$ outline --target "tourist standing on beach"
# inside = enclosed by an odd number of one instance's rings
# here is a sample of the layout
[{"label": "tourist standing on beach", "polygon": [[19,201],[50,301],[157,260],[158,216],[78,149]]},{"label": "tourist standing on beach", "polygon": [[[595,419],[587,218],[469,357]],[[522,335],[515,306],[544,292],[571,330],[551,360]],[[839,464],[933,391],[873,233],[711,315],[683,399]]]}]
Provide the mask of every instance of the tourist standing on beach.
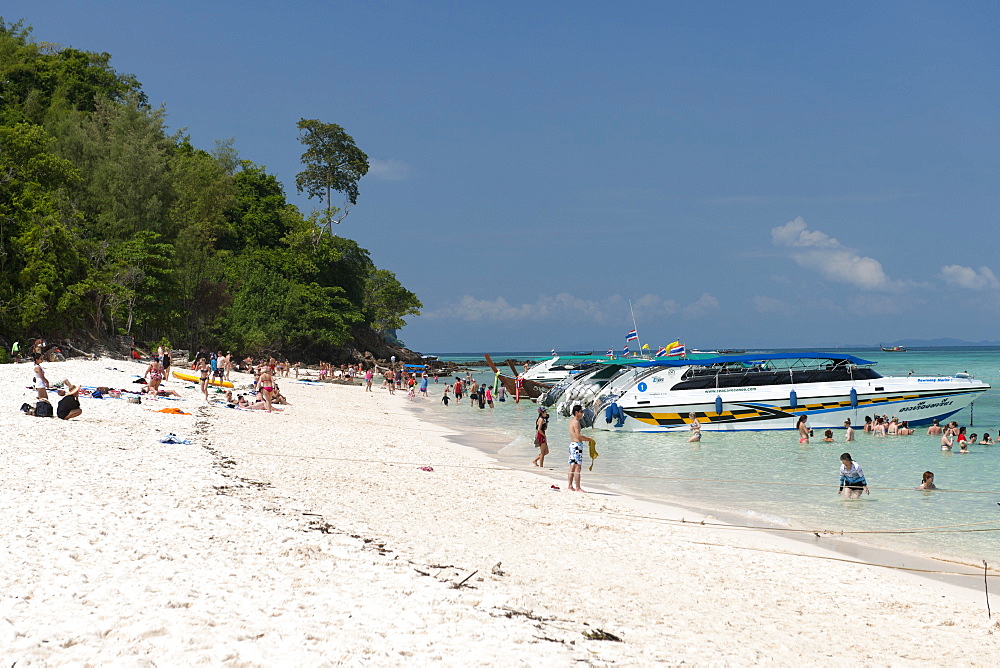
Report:
[{"label": "tourist standing on beach", "polygon": [[389,390],[390,395],[394,395],[396,387],[395,376],[394,369],[390,368],[386,370],[385,377],[386,383]]},{"label": "tourist standing on beach", "polygon": [[461,378],[457,378],[454,387],[455,396],[456,402],[460,403],[463,397],[463,383]]},{"label": "tourist standing on beach", "polygon": [[796,428],[800,437],[799,444],[809,444],[809,429],[806,423],[807,419],[807,415],[801,415],[798,420]]},{"label": "tourist standing on beach", "polygon": [[568,490],[573,491],[584,492],[580,484],[583,456],[583,444],[584,438],[581,433],[580,419],[583,414],[583,408],[578,404],[573,406],[571,419],[568,428],[570,438],[569,455]]},{"label": "tourist standing on beach", "polygon": [[169,347],[165,347],[163,355],[161,357],[161,365],[163,369],[163,374],[165,381],[169,376],[169,368],[172,361],[171,352]]},{"label": "tourist standing on beach", "polygon": [[535,466],[544,467],[544,458],[549,452],[547,441],[546,433],[549,417],[545,407],[539,407],[535,425],[536,429],[536,435],[534,441],[535,446],[539,448],[539,453],[532,462]]},{"label": "tourist standing on beach", "polygon": [[276,384],[270,368],[265,366],[261,372],[258,385],[260,397],[263,401],[268,412],[273,412],[272,403]]},{"label": "tourist standing on beach", "polygon": [[374,372],[370,367],[365,373],[366,392],[372,392],[372,384]]},{"label": "tourist standing on beach", "polygon": [[42,368],[42,354],[34,351],[32,354],[35,363],[33,368],[34,374],[33,385],[36,391],[37,400],[48,400],[47,390],[50,385]]},{"label": "tourist standing on beach", "polygon": [[208,385],[211,369],[204,357],[198,356],[195,361],[195,370],[199,372],[200,376],[200,387],[207,403],[209,401],[208,392]]},{"label": "tourist standing on beach", "polygon": [[429,381],[428,377],[426,373],[422,373],[420,382],[420,386],[419,390],[422,397],[426,399],[428,395],[428,385]]},{"label": "tourist standing on beach", "polygon": [[841,462],[840,471],[840,487],[838,494],[842,493],[847,499],[860,499],[863,490],[870,495],[870,491],[868,487],[864,474],[859,464],[853,460],[849,453],[843,453],[840,458]]}]

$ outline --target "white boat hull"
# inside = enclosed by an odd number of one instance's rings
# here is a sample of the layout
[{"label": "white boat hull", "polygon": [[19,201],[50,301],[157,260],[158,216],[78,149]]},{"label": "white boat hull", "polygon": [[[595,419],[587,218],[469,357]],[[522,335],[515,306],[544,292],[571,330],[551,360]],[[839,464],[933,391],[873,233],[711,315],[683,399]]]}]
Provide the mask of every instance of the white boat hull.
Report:
[{"label": "white boat hull", "polygon": [[689,431],[692,412],[704,431],[795,430],[800,415],[806,415],[811,429],[842,428],[848,418],[855,427],[862,424],[866,415],[891,415],[914,426],[929,423],[934,419],[942,420],[966,407],[990,386],[971,378],[908,378],[884,378],[852,384],[836,383],[818,383],[812,387],[796,387],[797,396],[793,406],[789,386],[774,386],[755,388],[684,390],[657,394],[646,391],[631,391],[614,402],[621,411],[609,410],[603,405],[595,417],[594,428],[607,431],[660,432]]}]

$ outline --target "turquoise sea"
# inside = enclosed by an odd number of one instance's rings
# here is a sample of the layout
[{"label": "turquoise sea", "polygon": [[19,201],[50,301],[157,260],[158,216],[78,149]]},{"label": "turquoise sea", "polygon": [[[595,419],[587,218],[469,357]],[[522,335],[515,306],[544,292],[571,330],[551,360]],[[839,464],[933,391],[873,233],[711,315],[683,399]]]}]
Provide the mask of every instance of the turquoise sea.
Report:
[{"label": "turquoise sea", "polygon": [[[876,532],[850,536],[854,540],[893,550],[959,561],[982,567],[983,559],[995,566],[1000,560],[1000,446],[972,446],[970,454],[940,451],[940,437],[926,435],[924,427],[913,436],[876,438],[857,429],[855,442],[846,444],[843,430],[835,431],[835,443],[823,443],[820,431],[809,445],[801,445],[793,432],[704,433],[701,443],[687,443],[688,434],[629,434],[587,430],[597,441],[599,456],[591,473],[585,464],[582,481],[631,495],[740,518],[747,524],[816,530]],[[953,417],[971,433],[1000,435],[1000,348],[969,347],[913,349],[904,353],[884,353],[877,349],[836,349],[874,362],[881,375],[951,375],[965,371],[995,387]],[[526,469],[537,452],[532,443],[536,404],[497,403],[495,410],[471,408],[468,401],[445,408],[438,400],[447,378],[431,386],[432,399],[422,406],[428,419],[492,441],[499,437],[506,445],[496,455],[504,465]],[[850,502],[837,495],[839,455],[848,450],[865,470],[872,494]],[[550,412],[550,453],[545,467],[560,477],[566,472],[567,419]],[[494,360],[548,358],[544,352],[490,352]],[[940,491],[915,491],[925,470],[933,471]],[[473,354],[440,354],[441,359],[465,363],[483,359]],[[493,380],[486,369],[473,377]],[[748,352],[801,352],[775,349]],[[877,533],[915,529],[915,533]]]}]

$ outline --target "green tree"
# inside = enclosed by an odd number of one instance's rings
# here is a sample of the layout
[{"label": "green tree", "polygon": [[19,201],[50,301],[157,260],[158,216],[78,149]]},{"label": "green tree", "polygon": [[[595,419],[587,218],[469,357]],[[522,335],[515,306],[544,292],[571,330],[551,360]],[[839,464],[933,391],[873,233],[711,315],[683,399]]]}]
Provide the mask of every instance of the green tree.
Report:
[{"label": "green tree", "polygon": [[[306,169],[295,176],[298,192],[306,192],[309,198],[317,197],[326,201],[324,216],[328,228],[333,223],[339,223],[346,217],[349,206],[356,205],[358,194],[358,182],[369,170],[368,156],[357,147],[352,137],[339,125],[323,123],[314,119],[301,119],[297,124],[299,131],[299,140],[307,149],[300,158]],[[346,201],[343,210],[332,206],[332,195],[334,191],[344,194]]]},{"label": "green tree", "polygon": [[53,113],[61,113],[62,109],[95,110],[98,100],[122,101],[131,95],[137,97],[144,105],[147,101],[135,76],[118,74],[110,65],[111,56],[106,53],[87,52],[48,43],[37,44],[31,38],[31,29],[22,22],[7,25],[0,16],[0,121],[8,124],[24,120],[40,124]]},{"label": "green tree", "polygon": [[405,326],[404,316],[419,315],[422,304],[415,294],[403,287],[392,271],[373,268],[366,280],[364,294],[364,309],[367,321],[376,332],[384,336],[391,330],[397,330]]},{"label": "green tree", "polygon": [[39,324],[62,329],[78,318],[79,292],[77,288],[83,271],[77,251],[77,240],[73,232],[75,216],[65,197],[65,189],[80,178],[71,163],[50,153],[53,141],[40,126],[24,123],[6,127],[0,126],[0,275],[0,324],[24,331]]}]

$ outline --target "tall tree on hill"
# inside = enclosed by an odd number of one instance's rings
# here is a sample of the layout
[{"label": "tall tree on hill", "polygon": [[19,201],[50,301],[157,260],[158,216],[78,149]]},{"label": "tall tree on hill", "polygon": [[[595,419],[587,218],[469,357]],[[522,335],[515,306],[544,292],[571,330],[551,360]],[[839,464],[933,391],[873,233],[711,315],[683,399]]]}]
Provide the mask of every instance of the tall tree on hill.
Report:
[{"label": "tall tree on hill", "polygon": [[[368,172],[369,164],[367,155],[357,147],[353,139],[340,125],[323,123],[314,119],[302,119],[296,124],[300,131],[299,139],[307,148],[301,159],[306,168],[295,177],[298,192],[306,192],[309,198],[317,197],[325,200],[324,222],[332,232],[332,224],[341,222],[347,216],[349,207],[356,204],[358,193],[358,181]],[[344,194],[346,200],[344,208],[340,209],[332,205],[332,195],[334,191]]]}]

